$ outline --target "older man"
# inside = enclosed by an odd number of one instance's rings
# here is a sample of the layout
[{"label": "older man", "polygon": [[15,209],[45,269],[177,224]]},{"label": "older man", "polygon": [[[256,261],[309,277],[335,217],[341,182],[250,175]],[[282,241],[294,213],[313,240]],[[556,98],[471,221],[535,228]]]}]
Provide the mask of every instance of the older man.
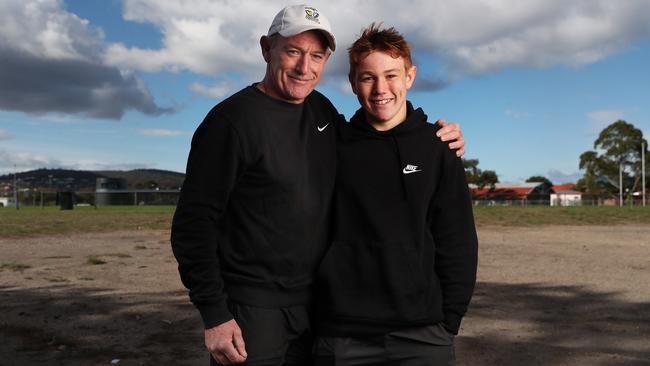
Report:
[{"label": "older man", "polygon": [[[172,248],[178,261],[182,282],[190,291],[190,298],[201,314],[205,327],[205,343],[212,356],[212,362],[221,364],[244,363],[248,365],[307,365],[311,351],[310,305],[313,275],[327,245],[331,202],[336,174],[336,129],[344,120],[327,98],[315,90],[331,51],[336,50],[336,42],[327,19],[314,7],[299,5],[286,7],[277,14],[267,34],[260,39],[262,53],[267,65],[264,80],[239,91],[213,108],[195,132],[187,165],[187,173],[172,225]],[[457,139],[460,134],[456,125],[443,129],[447,139]],[[454,143],[452,147],[463,146],[462,140]]]}]

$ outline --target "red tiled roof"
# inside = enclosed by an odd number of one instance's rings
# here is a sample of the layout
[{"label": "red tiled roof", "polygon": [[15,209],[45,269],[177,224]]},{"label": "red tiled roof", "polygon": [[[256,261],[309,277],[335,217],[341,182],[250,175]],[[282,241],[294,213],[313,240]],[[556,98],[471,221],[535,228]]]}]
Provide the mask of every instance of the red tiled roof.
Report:
[{"label": "red tiled roof", "polygon": [[573,190],[557,190],[556,189],[555,194],[564,195],[582,195],[582,192],[577,191]]},{"label": "red tiled roof", "polygon": [[559,191],[570,190],[574,190],[575,186],[575,184],[573,183],[566,183],[568,184],[557,185],[553,185],[552,187],[553,191]]},{"label": "red tiled roof", "polygon": [[519,200],[524,199],[534,190],[531,188],[497,188],[491,189],[486,187],[482,189],[476,188],[471,189],[471,192],[473,199],[486,199],[515,200]]}]

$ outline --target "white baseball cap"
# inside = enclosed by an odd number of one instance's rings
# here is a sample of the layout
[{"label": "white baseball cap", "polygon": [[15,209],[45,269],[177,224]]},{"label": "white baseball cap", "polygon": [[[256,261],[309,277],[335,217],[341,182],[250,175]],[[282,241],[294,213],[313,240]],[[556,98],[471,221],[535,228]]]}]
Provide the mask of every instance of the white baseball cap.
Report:
[{"label": "white baseball cap", "polygon": [[290,37],[309,30],[318,30],[323,32],[327,39],[331,50],[335,52],[336,44],[335,38],[331,31],[330,24],[327,18],[314,7],[303,4],[299,5],[288,6],[281,10],[275,17],[268,32],[267,37],[277,33],[286,38]]}]

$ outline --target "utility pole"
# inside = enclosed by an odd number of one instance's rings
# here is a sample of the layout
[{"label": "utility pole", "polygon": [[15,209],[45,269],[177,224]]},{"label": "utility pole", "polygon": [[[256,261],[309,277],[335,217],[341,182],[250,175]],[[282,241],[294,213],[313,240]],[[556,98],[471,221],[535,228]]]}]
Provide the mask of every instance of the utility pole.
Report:
[{"label": "utility pole", "polygon": [[48,193],[51,194],[52,194],[52,181],[53,175],[51,174],[48,175],[49,181],[49,189]]},{"label": "utility pole", "polygon": [[622,159],[619,164],[619,207],[623,207],[623,187],[622,178],[623,164]]},{"label": "utility pole", "polygon": [[17,185],[17,181],[16,166],[14,163],[14,178],[13,183],[14,199],[14,203],[17,211],[19,209],[18,194]]},{"label": "utility pole", "polygon": [[643,201],[642,206],[645,207],[646,205],[646,184],[645,179],[646,175],[645,170],[645,144],[643,141],[641,145],[642,173],[642,193]]}]

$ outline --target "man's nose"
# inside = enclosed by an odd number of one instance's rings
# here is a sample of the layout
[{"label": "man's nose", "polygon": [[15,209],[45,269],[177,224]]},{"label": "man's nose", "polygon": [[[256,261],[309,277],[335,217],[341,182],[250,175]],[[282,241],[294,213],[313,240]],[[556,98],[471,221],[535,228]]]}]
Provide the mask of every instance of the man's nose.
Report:
[{"label": "man's nose", "polygon": [[299,59],[296,65],[296,71],[303,75],[307,74],[309,71],[309,59],[308,55],[303,54]]}]

